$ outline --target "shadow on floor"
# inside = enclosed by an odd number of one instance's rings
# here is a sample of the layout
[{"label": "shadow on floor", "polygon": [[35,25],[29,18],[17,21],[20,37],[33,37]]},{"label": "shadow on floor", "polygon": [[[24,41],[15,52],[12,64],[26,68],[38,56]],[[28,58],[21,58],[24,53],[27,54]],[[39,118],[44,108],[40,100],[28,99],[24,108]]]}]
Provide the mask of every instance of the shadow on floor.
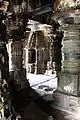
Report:
[{"label": "shadow on floor", "polygon": [[22,119],[23,120],[48,120],[48,116],[52,115],[52,110],[53,112],[51,105],[46,101],[34,90],[30,87],[25,88],[19,91],[16,91],[15,86],[16,85],[12,84],[10,86],[10,92],[11,90],[10,95],[12,100],[12,104],[14,107],[16,112],[21,115]]}]

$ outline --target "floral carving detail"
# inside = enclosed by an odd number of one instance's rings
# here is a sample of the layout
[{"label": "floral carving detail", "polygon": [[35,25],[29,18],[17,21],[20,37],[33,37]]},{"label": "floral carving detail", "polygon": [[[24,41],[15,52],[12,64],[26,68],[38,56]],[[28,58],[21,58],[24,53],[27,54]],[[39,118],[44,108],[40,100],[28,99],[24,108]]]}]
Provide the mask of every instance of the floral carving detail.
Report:
[{"label": "floral carving detail", "polygon": [[60,11],[67,10],[71,8],[77,8],[77,6],[80,6],[80,0],[56,0],[53,5],[53,11]]}]

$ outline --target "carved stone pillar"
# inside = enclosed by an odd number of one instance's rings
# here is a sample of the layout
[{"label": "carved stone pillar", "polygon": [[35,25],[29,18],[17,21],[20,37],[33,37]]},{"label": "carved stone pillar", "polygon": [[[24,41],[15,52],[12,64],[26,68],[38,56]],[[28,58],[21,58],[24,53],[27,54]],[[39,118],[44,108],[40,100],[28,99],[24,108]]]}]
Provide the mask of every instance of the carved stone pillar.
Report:
[{"label": "carved stone pillar", "polygon": [[[79,18],[80,20],[80,15],[74,11],[74,13],[68,12],[70,13],[63,13],[63,12],[59,14],[58,13],[56,19],[58,19],[58,23],[59,21],[61,25],[60,30],[63,30],[64,32],[64,36],[62,42],[62,69],[60,73],[58,75],[59,82],[58,85],[58,89],[61,91],[66,93],[66,92],[70,94],[77,95],[79,96],[79,87],[78,83],[80,78],[79,76],[80,70],[80,40],[79,42],[80,36],[80,27],[79,22],[80,24]],[[75,80],[76,78],[76,82]],[[67,88],[68,86],[68,90]]]},{"label": "carved stone pillar", "polygon": [[[80,119],[79,117],[80,105],[79,106],[80,100],[80,66],[80,9],[79,11],[80,2],[78,0],[72,1],[74,0],[68,0],[64,1],[60,0],[56,0],[55,5],[54,3],[54,7],[56,11],[55,15],[54,13],[54,17],[55,21],[58,21],[61,26],[60,25],[59,30],[63,31],[64,32],[64,36],[62,40],[62,68],[61,72],[58,72],[58,90],[54,93],[56,93],[56,98],[58,101],[57,100],[58,109],[60,109],[60,111],[65,111],[66,115],[65,113],[64,116],[69,116],[65,119],[72,120],[72,119],[76,120]],[[56,9],[55,7],[56,5]]]}]

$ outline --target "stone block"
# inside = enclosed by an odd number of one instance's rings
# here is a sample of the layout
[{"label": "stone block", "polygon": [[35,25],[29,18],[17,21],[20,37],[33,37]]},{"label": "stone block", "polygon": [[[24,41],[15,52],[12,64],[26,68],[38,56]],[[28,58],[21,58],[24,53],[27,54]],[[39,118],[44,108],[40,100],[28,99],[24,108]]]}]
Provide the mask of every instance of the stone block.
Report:
[{"label": "stone block", "polygon": [[80,75],[76,74],[72,74],[63,72],[58,72],[58,90],[61,92],[69,94],[69,95],[80,96],[80,85],[79,87],[80,79]]}]

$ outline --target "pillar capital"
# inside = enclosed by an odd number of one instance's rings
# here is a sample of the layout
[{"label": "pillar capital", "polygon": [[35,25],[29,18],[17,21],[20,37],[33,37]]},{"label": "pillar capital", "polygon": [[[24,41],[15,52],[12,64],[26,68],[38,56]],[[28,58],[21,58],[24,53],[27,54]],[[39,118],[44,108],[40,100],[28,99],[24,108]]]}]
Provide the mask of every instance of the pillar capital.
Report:
[{"label": "pillar capital", "polygon": [[69,24],[80,24],[80,10],[69,10],[71,11],[67,11],[59,12],[53,15],[53,19],[59,23],[60,25]]}]

